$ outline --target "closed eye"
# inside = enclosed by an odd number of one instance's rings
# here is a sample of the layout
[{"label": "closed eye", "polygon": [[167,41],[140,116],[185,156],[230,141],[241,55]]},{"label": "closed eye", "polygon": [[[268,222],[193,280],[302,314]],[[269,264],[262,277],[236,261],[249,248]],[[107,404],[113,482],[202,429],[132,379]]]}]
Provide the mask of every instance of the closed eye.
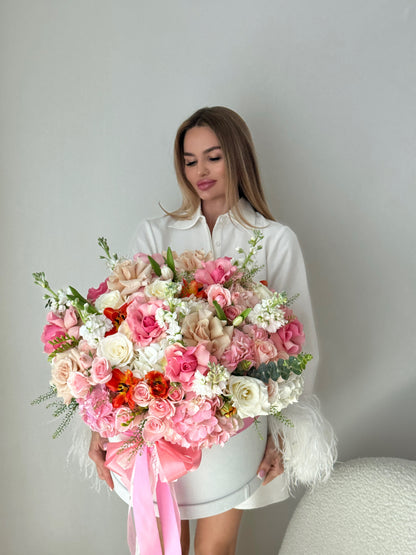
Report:
[{"label": "closed eye", "polygon": [[190,167],[190,166],[194,166],[196,163],[196,161],[185,161],[185,166]]}]

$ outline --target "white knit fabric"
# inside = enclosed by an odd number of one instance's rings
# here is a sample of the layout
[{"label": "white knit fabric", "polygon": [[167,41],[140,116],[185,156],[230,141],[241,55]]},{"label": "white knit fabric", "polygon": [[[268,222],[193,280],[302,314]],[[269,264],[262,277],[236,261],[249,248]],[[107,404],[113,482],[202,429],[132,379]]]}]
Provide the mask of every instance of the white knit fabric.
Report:
[{"label": "white knit fabric", "polygon": [[416,555],[416,462],[397,458],[363,458],[349,461],[345,463],[338,463],[328,482],[305,494],[299,503],[288,526],[279,555]]}]

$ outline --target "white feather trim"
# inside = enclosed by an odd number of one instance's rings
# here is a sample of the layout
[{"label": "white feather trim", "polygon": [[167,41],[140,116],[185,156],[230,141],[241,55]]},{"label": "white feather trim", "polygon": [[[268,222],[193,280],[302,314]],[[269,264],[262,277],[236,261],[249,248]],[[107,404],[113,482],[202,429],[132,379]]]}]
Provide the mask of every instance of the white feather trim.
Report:
[{"label": "white feather trim", "polygon": [[[299,402],[291,404],[281,412],[284,418],[289,419],[293,426],[286,424],[275,417],[269,417],[269,428],[278,450],[282,453],[286,479],[290,491],[299,484],[312,488],[317,484],[328,479],[332,470],[337,457],[336,437],[330,423],[321,415],[319,400],[315,395],[306,397],[302,396]],[[282,445],[279,444],[279,436],[282,441]]]},{"label": "white feather trim", "polygon": [[88,481],[90,481],[92,487],[97,491],[101,491],[102,482],[98,477],[95,464],[88,456],[91,437],[91,430],[82,420],[77,414],[72,422],[73,433],[72,438],[72,443],[69,449],[67,457],[67,465],[70,466],[77,464],[81,472]]}]

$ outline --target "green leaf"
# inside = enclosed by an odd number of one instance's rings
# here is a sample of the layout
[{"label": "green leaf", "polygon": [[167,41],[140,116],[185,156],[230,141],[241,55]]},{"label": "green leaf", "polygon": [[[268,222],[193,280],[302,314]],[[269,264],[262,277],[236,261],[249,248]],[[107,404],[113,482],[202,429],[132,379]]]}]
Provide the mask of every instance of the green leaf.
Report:
[{"label": "green leaf", "polygon": [[168,247],[167,252],[166,262],[168,267],[169,267],[175,276],[175,273],[176,275],[175,264],[172,251],[170,247]]},{"label": "green leaf", "polygon": [[213,304],[216,310],[217,316],[220,320],[224,320],[227,321],[227,318],[223,310],[217,301],[213,300]]},{"label": "green leaf", "polygon": [[154,272],[158,277],[160,277],[162,272],[161,271],[160,265],[149,255],[148,254],[148,258]]}]

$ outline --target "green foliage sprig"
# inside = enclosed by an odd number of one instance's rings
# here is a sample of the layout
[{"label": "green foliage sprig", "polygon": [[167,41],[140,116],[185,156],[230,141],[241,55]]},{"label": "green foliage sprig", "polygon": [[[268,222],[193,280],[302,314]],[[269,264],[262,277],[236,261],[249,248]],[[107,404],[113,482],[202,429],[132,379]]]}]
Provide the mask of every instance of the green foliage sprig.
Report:
[{"label": "green foliage sprig", "polygon": [[306,367],[306,365],[313,357],[309,354],[300,353],[296,356],[289,356],[288,360],[280,359],[277,361],[273,361],[266,363],[262,363],[257,367],[252,367],[247,371],[244,370],[243,366],[238,365],[236,369],[233,373],[235,375],[244,375],[261,380],[263,383],[268,384],[269,380],[277,381],[280,376],[283,380],[287,380],[292,372],[295,374],[300,375]]},{"label": "green foliage sprig", "polygon": [[36,272],[31,274],[34,279],[34,283],[40,286],[50,293],[45,293],[43,298],[47,301],[45,307],[47,308],[51,307],[53,301],[58,304],[59,298],[57,293],[52,290],[47,280],[44,272]]},{"label": "green foliage sprig", "polygon": [[100,247],[104,250],[105,256],[101,255],[100,258],[106,260],[107,263],[111,270],[113,270],[119,260],[119,258],[117,254],[111,254],[109,248],[108,243],[106,238],[102,237],[98,238],[98,243]]},{"label": "green foliage sprig", "polygon": [[244,272],[244,275],[240,282],[243,284],[249,283],[253,278],[261,269],[264,266],[255,266],[254,261],[255,257],[258,251],[259,251],[264,247],[260,244],[264,237],[263,233],[258,229],[253,230],[253,235],[248,242],[250,246],[248,253],[245,252],[243,248],[239,248],[237,251],[239,254],[244,255],[244,259],[241,261],[235,261],[233,262],[238,268]]},{"label": "green foliage sprig", "polygon": [[[60,436],[70,423],[77,410],[78,406],[77,401],[73,398],[68,405],[64,403],[62,399],[57,399],[45,406],[48,409],[53,409],[53,416],[56,418],[62,416],[62,419],[52,436],[55,439]],[[49,390],[45,393],[40,395],[30,403],[32,405],[38,405],[57,396],[57,390],[55,386],[51,385]]]}]

